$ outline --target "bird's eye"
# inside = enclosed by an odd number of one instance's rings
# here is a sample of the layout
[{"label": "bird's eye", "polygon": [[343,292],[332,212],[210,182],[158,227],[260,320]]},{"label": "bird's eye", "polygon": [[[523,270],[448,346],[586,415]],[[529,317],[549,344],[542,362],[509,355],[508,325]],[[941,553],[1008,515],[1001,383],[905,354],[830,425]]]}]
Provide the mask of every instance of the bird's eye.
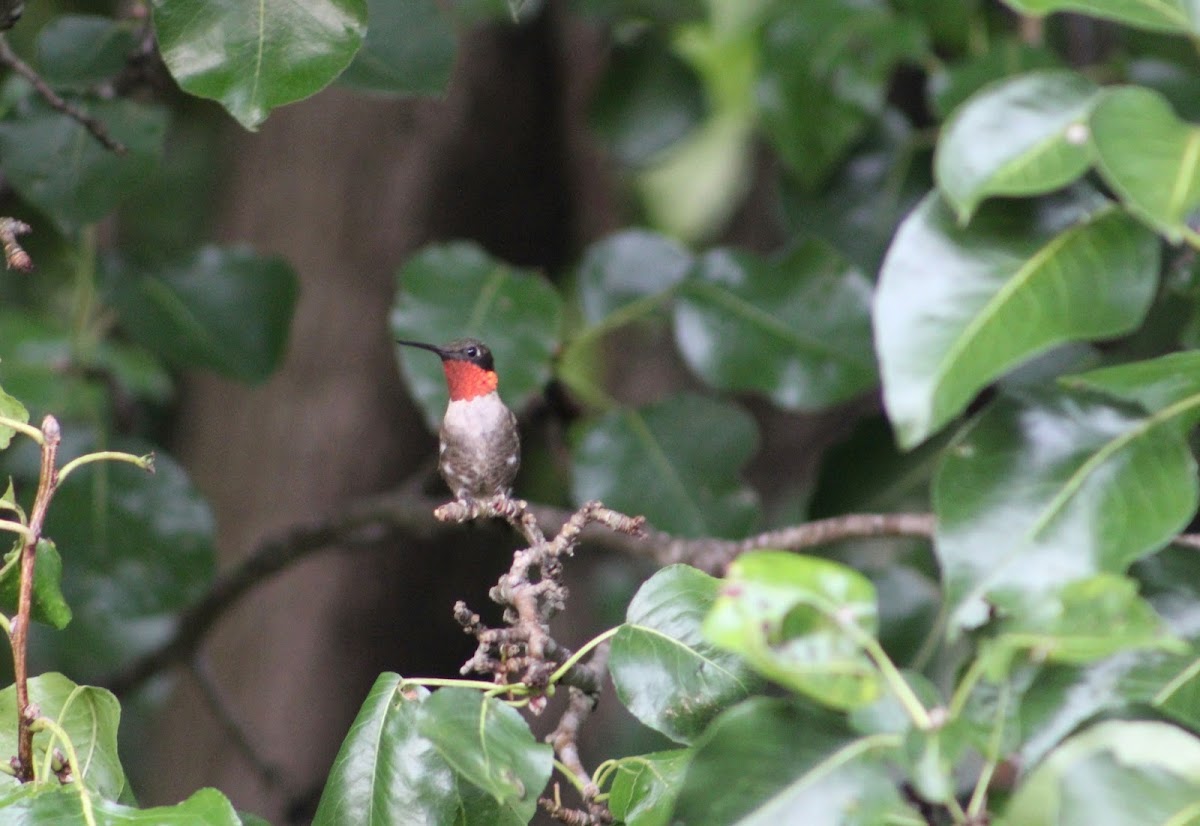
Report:
[{"label": "bird's eye", "polygon": [[473,346],[467,348],[466,353],[469,358],[474,358],[478,357],[479,353],[478,349]]}]

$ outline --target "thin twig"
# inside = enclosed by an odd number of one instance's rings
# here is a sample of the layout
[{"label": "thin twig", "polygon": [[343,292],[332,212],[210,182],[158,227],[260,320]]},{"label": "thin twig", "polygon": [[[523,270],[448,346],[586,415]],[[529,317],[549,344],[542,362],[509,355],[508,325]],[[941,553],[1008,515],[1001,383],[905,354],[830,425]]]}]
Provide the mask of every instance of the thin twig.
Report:
[{"label": "thin twig", "polygon": [[586,673],[594,680],[595,688],[590,692],[574,687],[570,688],[568,705],[555,729],[545,740],[552,745],[560,763],[572,772],[581,785],[583,798],[594,823],[611,822],[612,816],[607,806],[595,800],[600,790],[583,764],[578,751],[578,732],[595,707],[598,699],[600,679],[606,668],[611,644],[606,641],[595,648],[590,661],[584,666],[577,666],[573,671]]},{"label": "thin twig", "polygon": [[568,826],[600,826],[612,820],[598,821],[588,812],[563,806],[560,800],[540,796],[538,803],[551,817]]},{"label": "thin twig", "polygon": [[[490,599],[505,609],[504,618],[508,627],[492,629],[481,626],[478,616],[459,603],[455,608],[455,619],[479,642],[476,652],[462,668],[462,673],[476,672],[491,675],[499,685],[509,682],[514,675],[525,685],[538,689],[548,686],[550,677],[572,653],[552,639],[549,630],[549,620],[566,606],[567,590],[563,577],[563,558],[571,556],[586,525],[597,524],[632,537],[642,537],[644,518],[627,516],[603,507],[600,502],[589,502],[563,521],[556,536],[549,542],[526,501],[499,497],[491,500],[450,503],[435,509],[435,518],[456,522],[495,517],[504,518],[530,541],[530,547],[514,552],[511,568],[489,592]],[[528,707],[536,714],[545,706],[545,697],[535,697]]]},{"label": "thin twig", "polygon": [[27,783],[34,778],[32,722],[39,717],[29,700],[27,655],[29,629],[32,619],[32,599],[37,546],[40,540],[47,510],[57,486],[56,456],[61,437],[60,427],[54,416],[44,417],[41,428],[42,438],[39,482],[28,525],[29,533],[22,546],[17,614],[11,622],[11,642],[14,664],[14,678],[17,701],[18,745],[17,762],[14,766],[17,779]]},{"label": "thin twig", "polygon": [[4,35],[0,33],[0,65],[7,66],[27,80],[38,94],[53,108],[80,123],[97,140],[109,150],[119,155],[127,153],[127,147],[110,135],[106,126],[81,108],[59,96],[39,74],[13,51]]}]

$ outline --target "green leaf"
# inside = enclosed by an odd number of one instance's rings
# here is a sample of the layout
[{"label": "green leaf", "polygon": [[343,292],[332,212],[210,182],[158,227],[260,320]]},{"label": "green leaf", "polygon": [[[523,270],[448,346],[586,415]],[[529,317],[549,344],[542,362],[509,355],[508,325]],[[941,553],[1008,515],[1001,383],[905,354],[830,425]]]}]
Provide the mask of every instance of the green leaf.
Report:
[{"label": "green leaf", "polygon": [[383,673],[377,679],[345,739],[332,767],[313,822],[315,826],[365,826],[384,823],[394,826],[423,826],[427,824],[452,822],[482,826],[492,823],[508,826],[526,822],[515,818],[509,810],[500,811],[492,797],[461,779],[430,742],[418,732],[419,719],[428,691],[420,687],[405,688],[399,674]]},{"label": "green leaf", "polygon": [[[67,733],[79,759],[79,765],[71,767],[76,778],[81,778],[88,789],[108,800],[125,802],[132,798],[117,752],[117,735],[120,716],[120,706],[115,696],[104,688],[77,685],[61,674],[52,672],[29,679],[29,702],[37,705],[41,715],[54,721]],[[10,686],[0,691],[0,720],[15,722],[17,715],[15,686]],[[34,758],[40,765],[48,748],[56,747],[67,753],[60,743],[46,730],[34,735]],[[18,754],[16,725],[0,725],[0,753],[11,755]],[[4,792],[4,785],[16,781],[7,777],[4,784],[0,784],[0,793]]]},{"label": "green leaf", "polygon": [[671,813],[692,754],[691,749],[677,749],[649,754],[626,757],[617,761],[608,803],[614,817],[628,826],[668,826],[671,822]]},{"label": "green leaf", "polygon": [[290,0],[262,0],[252,4],[239,0],[153,0],[154,21],[160,53],[173,77],[186,93],[219,101],[245,128],[254,130],[274,108],[308,97],[326,86],[345,69],[362,44],[367,15],[367,0],[309,0],[300,6]]},{"label": "green leaf", "polygon": [[153,174],[161,155],[167,120],[164,108],[119,99],[90,101],[80,106],[103,124],[111,137],[125,145],[128,151],[120,156],[106,148],[75,120],[52,109],[39,99],[30,99],[0,123],[0,159],[6,178],[21,196],[48,214],[64,232],[70,233],[105,216]]},{"label": "green leaf", "polygon": [[781,406],[794,409],[819,409],[848,399],[873,387],[876,380],[870,330],[871,283],[828,246],[811,240],[784,257],[766,263],[744,253],[716,249],[702,257],[690,277],[681,285],[674,312],[676,343],[689,366],[714,388],[725,391],[759,390]]},{"label": "green leaf", "polygon": [[[69,624],[72,618],[72,612],[61,591],[62,562],[54,542],[44,539],[38,541],[35,560],[32,613],[33,620],[61,630]],[[15,548],[4,556],[4,563],[0,571],[0,607],[10,616],[17,612],[20,580],[20,542]]]},{"label": "green leaf", "polygon": [[1001,826],[1068,826],[1082,823],[1097,826],[1164,826],[1194,822],[1200,808],[1200,740],[1181,729],[1162,722],[1110,720],[1091,727],[1065,742],[1036,767],[1017,789],[1005,810]]},{"label": "green leaf", "polygon": [[1196,465],[1186,444],[1177,413],[1141,415],[1077,393],[1041,393],[1001,399],[967,428],[947,453],[934,482],[934,507],[938,523],[935,550],[941,565],[950,630],[980,625],[993,610],[1024,621],[1054,624],[1063,596],[1058,589],[1101,573],[1121,574],[1138,557],[1162,546],[1188,523],[1197,506]]},{"label": "green leaf", "polygon": [[744,554],[732,562],[713,608],[704,623],[705,637],[722,648],[740,655],[764,676],[838,709],[853,709],[877,700],[882,683],[875,666],[862,649],[862,640],[879,632],[875,590],[868,578],[836,562],[779,551],[758,551]]},{"label": "green leaf", "polygon": [[948,51],[959,52],[968,50],[971,45],[971,38],[975,35],[978,16],[980,12],[980,0],[897,0],[896,7],[909,15],[917,18],[930,32],[932,38]]},{"label": "green leaf", "polygon": [[[29,414],[26,408],[15,398],[9,395],[0,388],[0,417],[11,419],[24,423],[29,423]],[[0,425],[0,450],[7,448],[16,432],[13,428]]]},{"label": "green leaf", "polygon": [[62,15],[54,18],[41,29],[36,40],[37,60],[43,79],[56,89],[82,90],[108,79],[123,69],[136,45],[136,34],[132,26],[100,15]]},{"label": "green leaf", "polygon": [[840,167],[819,191],[809,191],[786,174],[779,182],[783,213],[789,229],[800,237],[811,236],[826,241],[864,273],[876,273],[898,225],[933,185],[927,151],[905,117],[894,110],[888,110],[856,147],[853,158]]},{"label": "green leaf", "polygon": [[953,206],[961,223],[969,221],[980,201],[995,195],[1034,195],[1058,189],[1082,175],[1092,163],[1086,122],[1102,91],[1082,74],[1065,70],[1043,70],[1020,75],[987,87],[957,109],[942,131],[935,157],[935,175],[940,190]]},{"label": "green leaf", "polygon": [[[0,378],[7,389],[40,415],[50,411],[61,421],[72,420],[95,421],[110,414],[108,391],[97,378],[85,374],[87,370],[62,370],[63,364],[73,364],[76,355],[72,348],[70,331],[62,318],[41,314],[19,306],[10,306],[0,311],[0,341],[4,342],[4,350],[0,362]],[[12,431],[0,427],[0,444],[5,444]],[[0,415],[13,416],[3,411],[4,403],[0,396]]]},{"label": "green leaf", "polygon": [[1168,354],[1157,358],[1097,369],[1059,379],[1060,383],[1066,387],[1091,390],[1119,399],[1136,403],[1150,412],[1158,413],[1176,406],[1184,408],[1177,413],[1189,427],[1200,414],[1200,352],[1195,350]]},{"label": "green leaf", "polygon": [[785,822],[818,826],[861,826],[885,823],[922,823],[902,801],[886,761],[897,752],[898,737],[886,735],[859,738],[848,726],[842,714],[789,700],[753,698],[724,713],[706,732],[687,771],[673,816],[674,822],[693,824],[739,824],[743,826],[776,826]]},{"label": "green leaf", "polygon": [[1100,174],[1129,209],[1174,243],[1179,243],[1189,231],[1188,222],[1200,205],[1200,128],[1179,120],[1165,97],[1157,92],[1139,87],[1125,87],[1106,91],[1091,117],[1092,138]]},{"label": "green leaf", "polygon": [[[943,804],[957,794],[958,786],[955,775],[960,760],[969,746],[967,721],[961,716],[949,719],[931,729],[918,729],[914,724],[911,714],[893,693],[883,693],[875,703],[852,711],[849,716],[851,726],[861,734],[903,734],[903,746],[896,758],[905,775],[922,799]],[[919,673],[903,672],[902,677],[926,709],[946,708],[946,700],[928,678]]]},{"label": "green leaf", "polygon": [[[1039,762],[1047,752],[1086,721],[1106,711],[1123,710],[1135,706],[1152,706],[1168,717],[1192,728],[1200,725],[1200,663],[1197,648],[1197,607],[1200,603],[1200,560],[1192,548],[1170,547],[1135,564],[1132,570],[1143,592],[1171,633],[1188,638],[1192,644],[1184,653],[1159,647],[1130,650],[1084,666],[1063,665],[1042,667],[1021,698],[1017,756],[1024,766]],[[1103,630],[1105,620],[1099,617],[1094,625]]]},{"label": "green leaf", "polygon": [[609,666],[618,698],[641,722],[680,743],[691,743],[718,713],[746,697],[759,686],[757,680],[740,657],[721,651],[705,639],[701,626],[716,597],[718,580],[685,565],[673,565],[659,571],[641,587],[629,606],[626,622],[613,638]]},{"label": "green leaf", "polygon": [[79,787],[73,784],[67,786],[26,784],[15,793],[0,799],[6,823],[21,826],[37,824],[88,824],[93,822],[98,826],[249,826],[250,821],[241,819],[227,798],[215,789],[202,789],[177,805],[138,809],[90,796],[90,805],[85,809]]},{"label": "green leaf", "polygon": [[648,163],[657,155],[696,129],[707,114],[703,86],[690,66],[673,53],[665,40],[648,32],[630,43],[618,43],[613,47],[606,70],[593,96],[590,117],[591,125],[619,161],[635,166]]},{"label": "green leaf", "polygon": [[1038,16],[1058,11],[1072,11],[1153,30],[1189,34],[1200,34],[1200,12],[1190,0],[1005,0],[1008,4],[1020,12]]},{"label": "green leaf", "polygon": [[932,194],[902,223],[883,264],[874,307],[875,336],[887,410],[902,448],[914,447],[958,414],[981,388],[1016,365],[1062,342],[1112,337],[1137,327],[1155,295],[1160,253],[1157,239],[1118,209],[1092,198],[1071,195],[1066,202],[1008,203],[983,208],[968,227],[959,227],[946,203]]},{"label": "green leaf", "polygon": [[[546,385],[551,375],[551,361],[559,342],[561,300],[554,288],[538,274],[511,266],[491,257],[474,243],[460,242],[426,247],[416,253],[397,273],[398,290],[391,314],[391,333],[397,338],[443,344],[468,335],[482,339],[492,351],[500,378],[500,391],[513,409],[520,409]],[[410,391],[433,430],[439,425],[449,398],[439,360],[432,354],[397,346],[397,355]]]},{"label": "green leaf", "polygon": [[263,257],[243,247],[205,246],[184,260],[142,268],[129,262],[114,262],[106,274],[111,301],[120,309],[122,325],[136,341],[179,367],[207,367],[231,378],[252,382],[262,381],[276,369],[284,355],[298,293],[298,280],[287,262],[278,257]]},{"label": "green leaf", "polygon": [[622,512],[644,515],[657,529],[684,536],[740,537],[748,534],[760,514],[755,493],[737,477],[740,470],[757,449],[757,430],[752,418],[735,405],[690,393],[638,409],[615,410],[594,420],[581,422],[572,428],[572,498],[578,505],[595,498]]},{"label": "green leaf", "polygon": [[685,277],[693,259],[690,253],[679,243],[661,234],[639,229],[628,229],[593,243],[584,253],[578,272],[578,287],[580,304],[585,320],[592,325],[602,324],[624,309],[628,314],[640,309],[644,300],[657,298],[677,286]]},{"label": "green leaf", "polygon": [[882,2],[846,3],[839,0],[811,0],[802,6],[787,6],[767,24],[763,34],[761,68],[757,93],[763,129],[781,158],[805,188],[815,189],[833,170],[884,107],[892,70],[904,59],[918,60],[928,50],[923,28],[912,19],[895,15]]},{"label": "green leaf", "polygon": [[435,0],[367,0],[368,28],[361,48],[339,79],[340,83],[361,91],[401,94],[441,95],[445,92],[458,49],[454,28]]},{"label": "green leaf", "polygon": [[600,16],[616,21],[627,19],[655,21],[662,24],[683,22],[701,17],[706,13],[706,5],[700,0],[579,0],[574,4],[582,13]]},{"label": "green leaf", "polygon": [[937,113],[944,118],[982,88],[992,83],[1032,70],[1058,68],[1062,64],[1057,55],[1048,48],[1030,45],[1014,38],[1000,40],[989,45],[988,51],[978,56],[971,56],[961,62],[945,64],[935,69],[930,76],[929,87],[930,102]]},{"label": "green leaf", "polygon": [[464,688],[443,688],[424,700],[418,723],[418,732],[430,741],[443,759],[463,778],[492,795],[501,808],[526,823],[536,811],[538,797],[547,784],[552,770],[553,750],[549,745],[537,742],[519,712],[495,698],[485,698],[481,692]]},{"label": "green leaf", "polygon": [[107,339],[96,344],[94,351],[90,355],[90,364],[95,370],[102,371],[105,379],[110,381],[130,397],[162,405],[169,403],[173,398],[174,386],[171,374],[163,362],[144,348],[116,339]]},{"label": "green leaf", "polygon": [[1181,643],[1167,635],[1159,617],[1150,604],[1138,596],[1137,583],[1123,576],[1103,573],[1092,577],[1068,583],[1052,598],[1041,601],[1040,610],[1034,615],[1020,614],[1000,622],[998,635],[991,645],[1013,652],[1021,651],[1032,652],[1038,660],[1053,663],[1082,664],[1098,660],[1124,650],[1152,647],[1179,650]]},{"label": "green leaf", "polygon": [[[154,476],[125,463],[96,462],[77,469],[58,490],[47,517],[46,534],[53,537],[67,562],[62,588],[79,621],[47,642],[56,647],[56,660],[76,673],[96,673],[155,644],[171,628],[171,615],[196,599],[206,588],[215,571],[214,522],[210,507],[172,457],[159,452]],[[150,452],[146,443],[119,441],[111,447],[140,455]]]}]

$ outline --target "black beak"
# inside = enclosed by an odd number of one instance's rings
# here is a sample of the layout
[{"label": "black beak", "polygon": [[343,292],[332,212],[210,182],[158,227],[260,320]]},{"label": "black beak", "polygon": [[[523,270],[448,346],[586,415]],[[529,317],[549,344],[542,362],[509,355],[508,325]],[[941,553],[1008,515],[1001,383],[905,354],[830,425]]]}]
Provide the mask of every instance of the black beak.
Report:
[{"label": "black beak", "polygon": [[444,353],[441,347],[421,342],[396,339],[396,343],[403,345],[414,347],[427,350],[433,352],[441,357],[444,357]]}]

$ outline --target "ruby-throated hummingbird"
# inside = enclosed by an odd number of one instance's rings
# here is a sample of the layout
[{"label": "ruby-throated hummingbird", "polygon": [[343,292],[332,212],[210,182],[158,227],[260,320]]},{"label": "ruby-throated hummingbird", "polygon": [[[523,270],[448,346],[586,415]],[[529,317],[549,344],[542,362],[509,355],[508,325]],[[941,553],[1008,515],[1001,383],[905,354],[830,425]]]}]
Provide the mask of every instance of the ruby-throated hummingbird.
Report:
[{"label": "ruby-throated hummingbird", "polygon": [[483,500],[508,495],[520,463],[520,445],[516,417],[500,398],[497,389],[498,381],[491,352],[480,340],[464,337],[442,347],[414,341],[396,340],[399,344],[429,350],[441,358],[450,398],[440,429],[439,471],[456,498],[462,500]]}]

